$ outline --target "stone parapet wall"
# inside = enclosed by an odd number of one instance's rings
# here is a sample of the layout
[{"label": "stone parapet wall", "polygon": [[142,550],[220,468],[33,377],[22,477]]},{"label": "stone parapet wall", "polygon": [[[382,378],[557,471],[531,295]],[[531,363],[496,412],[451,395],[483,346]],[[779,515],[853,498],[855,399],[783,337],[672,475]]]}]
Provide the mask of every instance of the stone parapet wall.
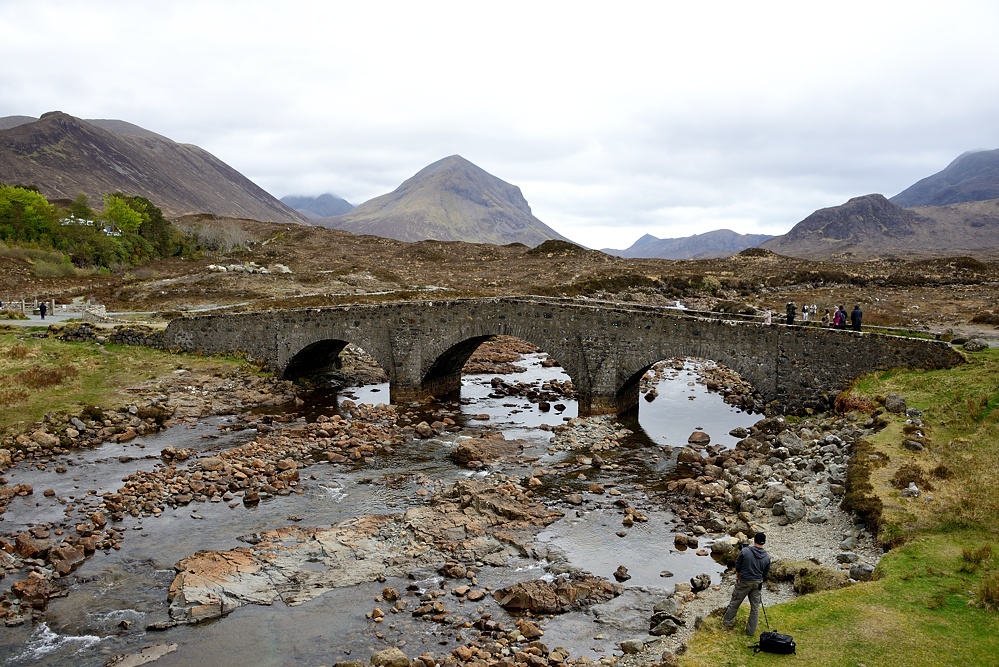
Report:
[{"label": "stone parapet wall", "polygon": [[104,344],[140,345],[155,348],[164,349],[164,331],[143,325],[121,325],[111,328],[97,327],[88,322],[66,324],[57,328],[56,337],[61,340],[78,342],[87,341],[92,341]]}]

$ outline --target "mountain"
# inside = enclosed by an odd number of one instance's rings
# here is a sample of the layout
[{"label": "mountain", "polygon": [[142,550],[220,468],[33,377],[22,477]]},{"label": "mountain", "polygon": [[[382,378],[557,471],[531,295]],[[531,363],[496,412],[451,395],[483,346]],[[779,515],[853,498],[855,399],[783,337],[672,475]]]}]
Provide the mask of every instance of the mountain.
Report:
[{"label": "mountain", "polygon": [[354,206],[345,200],[327,192],[317,197],[294,195],[288,195],[280,199],[281,202],[310,219],[323,218],[342,215],[352,210]]},{"label": "mountain", "polygon": [[453,155],[429,165],[404,182],[394,191],[363,203],[344,215],[314,221],[328,227],[406,241],[434,240],[500,244],[519,243],[534,247],[547,240],[568,240],[535,217],[519,188],[495,177],[458,155]]},{"label": "mountain", "polygon": [[722,229],[686,237],[663,239],[647,234],[638,239],[634,244],[625,250],[603,249],[605,253],[627,258],[656,258],[677,260],[690,259],[705,259],[727,257],[748,248],[756,246],[774,237],[769,235],[755,234],[742,235],[728,229]]},{"label": "mountain", "polygon": [[283,204],[231,167],[198,146],[179,143],[124,121],[112,120],[82,120],[58,111],[44,114],[37,120],[19,116],[0,120],[0,143],[0,183],[36,185],[41,193],[50,200],[73,199],[83,192],[94,206],[99,207],[104,194],[118,192],[145,197],[162,210],[168,218],[190,214],[213,214],[218,216],[284,223],[308,224],[304,217]]},{"label": "mountain", "polygon": [[10,116],[6,117],[0,117],[0,130],[10,129],[17,126],[36,121],[38,119],[28,116]]},{"label": "mountain", "polygon": [[999,247],[999,200],[968,203],[945,207],[924,207],[909,209],[897,205],[880,194],[871,194],[851,199],[843,205],[818,210],[797,224],[786,234],[762,243],[759,247],[782,255],[813,260],[858,260],[894,256],[902,257],[960,255],[979,255]]},{"label": "mountain", "polygon": [[923,179],[891,198],[892,203],[905,207],[928,206],[942,206],[966,202],[999,199],[999,149],[967,152],[961,155],[940,172]]}]

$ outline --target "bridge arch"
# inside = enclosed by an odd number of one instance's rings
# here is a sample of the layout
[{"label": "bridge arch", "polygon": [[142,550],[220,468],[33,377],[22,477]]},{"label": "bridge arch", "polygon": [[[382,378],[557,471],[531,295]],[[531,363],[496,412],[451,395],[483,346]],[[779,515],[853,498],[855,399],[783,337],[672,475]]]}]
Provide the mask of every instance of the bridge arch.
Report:
[{"label": "bridge arch", "polygon": [[340,367],[340,354],[350,344],[363,350],[375,360],[382,370],[389,374],[392,367],[391,355],[386,353],[388,348],[382,341],[368,335],[364,330],[337,329],[327,326],[317,326],[309,330],[300,332],[295,338],[284,341],[287,349],[286,359],[279,370],[280,376],[285,379],[297,379],[330,371]]},{"label": "bridge arch", "polygon": [[777,355],[770,353],[777,346],[767,339],[773,337],[772,327],[760,324],[743,324],[738,326],[754,329],[758,349],[746,351],[742,346],[735,345],[728,335],[716,336],[707,336],[700,332],[696,335],[683,335],[677,334],[638,351],[632,358],[621,361],[621,383],[614,394],[619,414],[638,406],[638,396],[642,377],[658,362],[680,357],[706,359],[725,366],[734,371],[747,381],[763,396],[774,396],[777,379]]},{"label": "bridge arch", "polygon": [[510,322],[503,320],[477,319],[465,323],[459,330],[431,341],[425,346],[423,362],[418,372],[420,380],[419,385],[408,392],[400,388],[393,390],[392,400],[418,399],[433,396],[440,397],[459,391],[461,386],[462,369],[475,350],[484,342],[500,335],[511,336],[536,346],[556,361],[571,379],[578,392],[581,386],[586,387],[587,383],[578,364],[572,363],[579,355],[577,350],[572,349],[573,339],[564,335],[560,337],[552,335],[550,326],[534,326],[520,322]]}]

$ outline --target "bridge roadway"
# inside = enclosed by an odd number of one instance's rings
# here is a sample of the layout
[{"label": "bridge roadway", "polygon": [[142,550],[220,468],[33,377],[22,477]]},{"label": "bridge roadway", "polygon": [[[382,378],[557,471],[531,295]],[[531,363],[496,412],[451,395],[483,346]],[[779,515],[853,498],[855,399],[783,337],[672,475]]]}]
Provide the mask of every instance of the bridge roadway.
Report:
[{"label": "bridge roadway", "polygon": [[494,335],[511,335],[536,345],[560,363],[576,387],[580,415],[619,413],[638,407],[640,377],[656,362],[680,356],[711,359],[737,371],[778,411],[792,413],[830,408],[836,395],[858,376],[869,371],[899,367],[934,369],[952,367],[962,362],[964,357],[947,343],[879,334],[737,320],[726,316],[595,301],[528,297],[492,298],[401,302],[194,316],[172,320],[163,334],[167,348],[204,353],[241,353],[287,379],[334,369],[342,349],[350,342],[367,351],[389,375],[391,402],[412,403],[459,392],[462,367],[476,348]]}]

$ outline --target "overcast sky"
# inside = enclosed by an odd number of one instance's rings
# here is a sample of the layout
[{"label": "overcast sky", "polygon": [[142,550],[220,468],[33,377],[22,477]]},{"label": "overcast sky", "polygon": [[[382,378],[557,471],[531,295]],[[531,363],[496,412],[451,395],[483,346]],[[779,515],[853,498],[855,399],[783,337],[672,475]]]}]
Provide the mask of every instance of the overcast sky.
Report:
[{"label": "overcast sky", "polygon": [[429,163],[456,153],[522,190],[535,215],[562,234],[589,247],[627,248],[645,232],[666,239],[726,228],[742,233],[781,234],[815,210],[874,192],[892,196],[971,149],[999,149],[999,2],[985,1],[701,2],[442,2],[224,1],[0,0],[0,116],[35,116],[57,109],[78,117],[120,119],[207,150],[274,195],[334,193],[355,204],[388,192]]}]

